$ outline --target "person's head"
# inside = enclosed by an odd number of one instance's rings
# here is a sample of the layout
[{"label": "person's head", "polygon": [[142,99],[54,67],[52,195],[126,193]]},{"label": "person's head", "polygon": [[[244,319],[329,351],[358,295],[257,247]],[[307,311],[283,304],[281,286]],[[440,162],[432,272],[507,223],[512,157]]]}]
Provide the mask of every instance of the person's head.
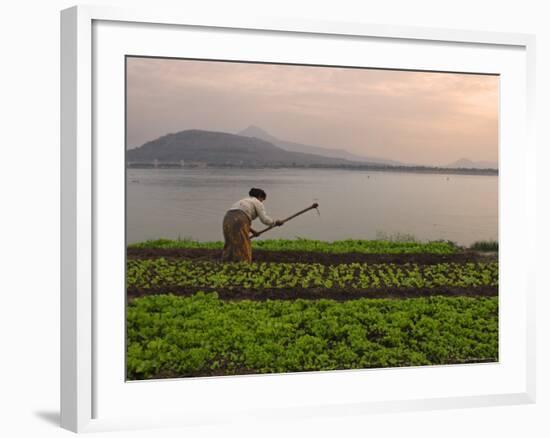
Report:
[{"label": "person's head", "polygon": [[257,188],[252,188],[249,192],[249,196],[254,197],[263,202],[265,200],[267,196],[264,190]]}]

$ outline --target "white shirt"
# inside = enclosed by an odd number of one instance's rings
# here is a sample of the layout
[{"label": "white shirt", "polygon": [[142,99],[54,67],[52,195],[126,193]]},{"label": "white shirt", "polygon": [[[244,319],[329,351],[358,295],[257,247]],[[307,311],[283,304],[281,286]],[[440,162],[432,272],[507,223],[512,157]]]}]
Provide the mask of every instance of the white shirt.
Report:
[{"label": "white shirt", "polygon": [[270,226],[276,222],[266,214],[264,205],[261,201],[254,197],[248,197],[240,200],[231,206],[230,210],[240,210],[244,212],[250,219],[252,221],[258,217],[263,224]]}]

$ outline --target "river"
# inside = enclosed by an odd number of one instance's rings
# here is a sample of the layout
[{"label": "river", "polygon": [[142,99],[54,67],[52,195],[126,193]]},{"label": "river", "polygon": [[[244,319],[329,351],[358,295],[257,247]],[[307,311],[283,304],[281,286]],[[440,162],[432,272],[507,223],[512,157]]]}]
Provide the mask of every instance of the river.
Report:
[{"label": "river", "polygon": [[[251,187],[258,187],[267,191],[266,210],[272,218],[284,218],[316,202],[320,204],[319,213],[311,211],[265,234],[262,238],[310,238],[330,241],[349,238],[360,239],[374,239],[386,236],[411,235],[420,240],[450,240],[462,245],[468,245],[478,240],[496,240],[498,236],[498,176],[458,175],[318,169],[249,169],[183,168],[179,169],[127,169],[127,242],[131,243],[148,239],[167,238],[189,238],[203,241],[223,240],[221,225],[224,213],[235,201],[246,196]],[[265,228],[257,219],[253,224],[255,229]]]}]

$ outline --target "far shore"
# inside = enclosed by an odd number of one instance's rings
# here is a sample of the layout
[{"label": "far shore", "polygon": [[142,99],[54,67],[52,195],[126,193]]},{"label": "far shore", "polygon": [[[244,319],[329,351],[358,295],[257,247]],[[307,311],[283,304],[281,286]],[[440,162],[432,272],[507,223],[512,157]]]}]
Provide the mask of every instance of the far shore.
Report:
[{"label": "far shore", "polygon": [[201,168],[210,169],[214,168],[225,169],[309,169],[332,170],[366,171],[383,172],[415,173],[432,174],[484,175],[485,176],[498,176],[498,169],[492,169],[454,168],[446,168],[423,166],[366,166],[362,165],[352,166],[303,166],[273,165],[269,166],[233,165],[227,165],[189,164],[182,165],[179,163],[160,163],[156,164],[143,162],[143,163],[134,162],[126,164],[128,169],[175,169],[179,168],[188,169],[194,169]]}]

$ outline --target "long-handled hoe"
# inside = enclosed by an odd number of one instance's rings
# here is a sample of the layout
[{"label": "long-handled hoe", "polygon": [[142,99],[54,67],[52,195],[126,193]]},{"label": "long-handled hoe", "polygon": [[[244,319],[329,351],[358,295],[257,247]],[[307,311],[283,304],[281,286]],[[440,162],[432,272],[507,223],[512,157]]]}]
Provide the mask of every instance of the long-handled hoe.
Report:
[{"label": "long-handled hoe", "polygon": [[[310,206],[288,217],[283,220],[282,221],[283,224],[298,216],[303,214],[308,211],[313,209],[317,209],[318,214],[319,213],[318,209],[319,205],[318,203],[315,203]],[[276,227],[276,225],[272,225],[258,232],[256,236],[251,236],[251,238],[256,237],[270,230],[271,229]]]}]

